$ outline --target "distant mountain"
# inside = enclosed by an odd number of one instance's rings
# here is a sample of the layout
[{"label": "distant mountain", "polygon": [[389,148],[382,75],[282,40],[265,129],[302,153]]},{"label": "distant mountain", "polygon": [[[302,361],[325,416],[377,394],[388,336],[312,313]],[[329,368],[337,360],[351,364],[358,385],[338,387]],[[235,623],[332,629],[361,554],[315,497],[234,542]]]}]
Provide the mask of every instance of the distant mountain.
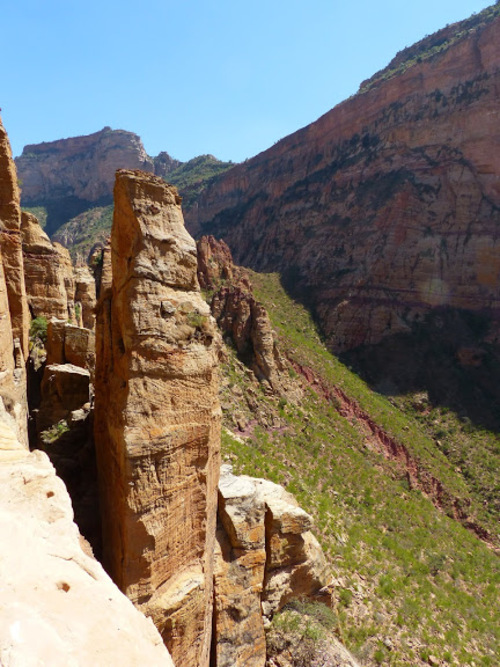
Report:
[{"label": "distant mountain", "polygon": [[194,186],[197,192],[201,189],[203,180],[230,167],[233,163],[222,163],[212,156],[202,156],[184,164],[163,151],[157,157],[150,157],[146,152],[139,136],[131,132],[106,128],[93,134],[26,146],[16,161],[17,172],[22,185],[22,206],[30,208],[41,207],[47,233],[52,236],[62,225],[92,208],[111,206],[113,188],[116,169],[123,168],[140,169],[160,176],[170,181],[170,175],[180,169],[180,179],[187,189]]},{"label": "distant mountain", "polygon": [[204,190],[186,216],[189,230],[226,239],[238,263],[263,271],[278,271],[289,290],[313,309],[330,347],[361,369],[374,386],[390,394],[404,393],[410,387],[430,390],[432,396],[480,420],[492,418],[500,428],[500,416],[492,414],[500,398],[500,9],[498,3],[469,19],[447,27],[397,55],[388,67],[361,85],[360,92],[314,122],[218,178]]}]

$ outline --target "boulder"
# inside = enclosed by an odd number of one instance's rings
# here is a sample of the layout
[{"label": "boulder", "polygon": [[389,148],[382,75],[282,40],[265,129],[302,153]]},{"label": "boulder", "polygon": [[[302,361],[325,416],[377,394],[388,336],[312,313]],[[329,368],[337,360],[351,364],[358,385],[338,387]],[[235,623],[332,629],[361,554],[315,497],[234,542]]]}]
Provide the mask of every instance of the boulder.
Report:
[{"label": "boulder", "polygon": [[218,528],[215,573],[215,647],[217,667],[260,667],[266,663],[265,616],[270,618],[291,599],[297,597],[317,597],[328,582],[329,573],[321,547],[310,531],[312,527],[312,519],[282,487],[266,480],[233,475],[230,465],[222,465],[219,486],[219,524]]}]

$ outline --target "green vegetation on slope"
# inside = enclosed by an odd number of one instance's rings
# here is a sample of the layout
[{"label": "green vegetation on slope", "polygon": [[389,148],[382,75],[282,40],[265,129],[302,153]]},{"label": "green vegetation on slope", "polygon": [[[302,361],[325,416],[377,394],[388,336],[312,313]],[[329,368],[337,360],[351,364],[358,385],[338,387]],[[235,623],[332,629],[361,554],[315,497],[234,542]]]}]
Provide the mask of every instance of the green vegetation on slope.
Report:
[{"label": "green vegetation on slope", "polygon": [[406,48],[399,52],[386,68],[378,72],[362,83],[359,92],[364,93],[382,81],[392,78],[403,73],[409,68],[445,51],[451,46],[474,31],[481,29],[500,15],[500,3],[496,4],[486,8],[482,11],[464,20],[442,29],[432,35],[426,37],[412,46]]},{"label": "green vegetation on slope", "polygon": [[[222,399],[227,427],[234,429],[235,422],[242,424],[244,439],[225,431],[222,450],[237,471],[267,478],[285,485],[315,518],[319,538],[332,565],[336,583],[335,602],[338,613],[337,633],[364,664],[411,665],[427,664],[430,654],[447,665],[498,665],[499,617],[498,585],[500,581],[499,557],[474,535],[433,505],[418,489],[411,488],[398,466],[367,447],[367,437],[354,418],[342,417],[333,401],[326,401],[303,382],[303,396],[296,401],[270,394],[251,380],[232,351],[225,365],[226,376]],[[391,434],[404,441],[407,447],[451,492],[468,501],[479,512],[471,485],[455,470],[415,415],[414,419],[374,392],[324,349],[306,311],[288,298],[276,276],[252,274],[256,294],[268,309],[283,352],[298,363],[306,365],[329,382],[338,385]]]},{"label": "green vegetation on slope", "polygon": [[92,208],[76,216],[60,227],[51,239],[60,243],[69,249],[73,262],[79,257],[85,261],[87,260],[89,253],[96,243],[105,243],[109,236],[111,231],[113,212],[113,205]]},{"label": "green vegetation on slope", "polygon": [[184,206],[189,206],[199,195],[204,188],[215,178],[235,165],[231,162],[223,162],[211,155],[203,155],[194,158],[169,173],[167,177],[168,182],[176,186],[184,200]]}]

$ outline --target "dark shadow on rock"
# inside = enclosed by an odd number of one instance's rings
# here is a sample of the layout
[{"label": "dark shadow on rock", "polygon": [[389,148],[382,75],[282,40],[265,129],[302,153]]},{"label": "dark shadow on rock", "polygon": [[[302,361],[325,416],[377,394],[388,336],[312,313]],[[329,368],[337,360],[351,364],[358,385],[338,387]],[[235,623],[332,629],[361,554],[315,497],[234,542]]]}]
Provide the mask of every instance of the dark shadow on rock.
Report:
[{"label": "dark shadow on rock", "polygon": [[415,323],[411,332],[389,336],[376,345],[362,346],[341,355],[340,359],[362,377],[375,391],[390,396],[403,395],[411,392],[427,391],[431,404],[446,406],[462,418],[468,418],[477,425],[500,433],[500,345],[484,342],[490,327],[491,319],[488,315],[451,308],[440,308],[431,312],[419,323]]}]

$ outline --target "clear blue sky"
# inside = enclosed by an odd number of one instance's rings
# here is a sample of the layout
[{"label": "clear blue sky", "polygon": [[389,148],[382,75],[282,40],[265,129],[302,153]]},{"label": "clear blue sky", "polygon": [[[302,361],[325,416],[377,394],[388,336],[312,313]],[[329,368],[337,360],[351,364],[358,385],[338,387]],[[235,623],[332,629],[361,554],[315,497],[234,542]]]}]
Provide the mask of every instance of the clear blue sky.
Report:
[{"label": "clear blue sky", "polygon": [[95,132],[106,125],[138,133],[151,156],[163,150],[182,161],[207,152],[221,159],[239,161],[257,154],[284,136],[309,123],[358,90],[360,82],[387,64],[396,52],[449,23],[465,18],[494,2],[475,0],[377,0],[300,0],[176,0],[119,0],[10,0],[2,9],[2,57],[0,96],[1,113],[16,156],[26,144]]}]

